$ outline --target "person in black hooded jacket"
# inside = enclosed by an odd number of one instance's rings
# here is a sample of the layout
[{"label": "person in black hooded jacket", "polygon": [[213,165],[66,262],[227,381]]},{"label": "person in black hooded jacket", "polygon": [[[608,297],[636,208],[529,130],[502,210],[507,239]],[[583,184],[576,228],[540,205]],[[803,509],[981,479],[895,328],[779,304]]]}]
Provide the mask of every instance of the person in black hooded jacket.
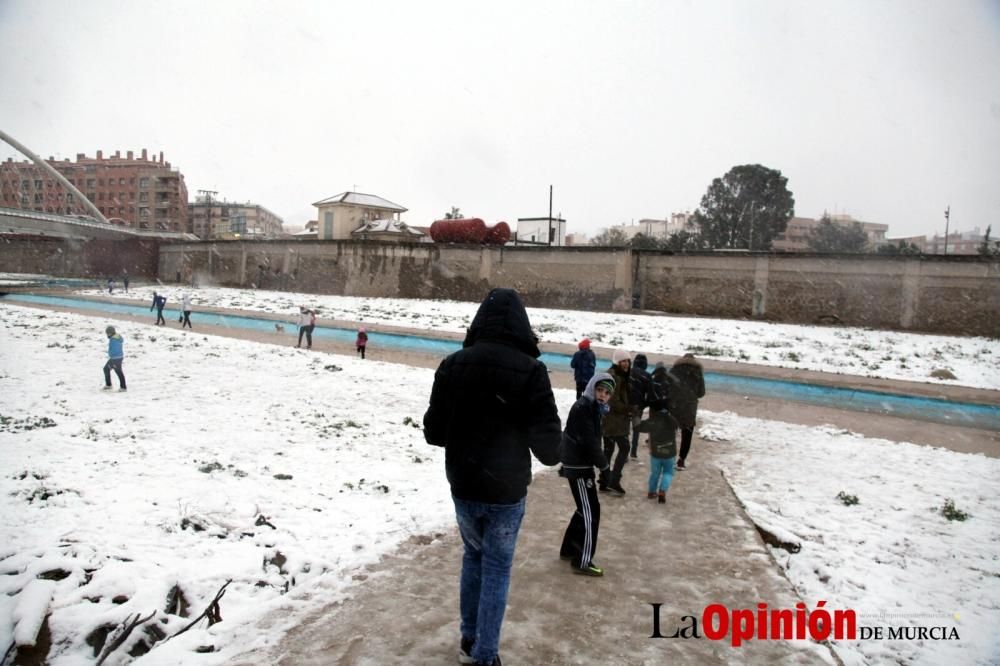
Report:
[{"label": "person in black hooded jacket", "polygon": [[705,396],[705,386],[702,366],[692,353],[685,353],[682,357],[678,358],[669,371],[670,375],[676,379],[675,386],[671,400],[671,411],[679,423],[682,435],[680,452],[676,467],[680,470],[686,470],[686,460],[690,450],[697,414],[698,400]]},{"label": "person in black hooded jacket", "polygon": [[561,426],[546,366],[537,359],[541,355],[524,306],[515,290],[493,288],[481,304],[469,328],[461,350],[445,358],[436,371],[428,409],[424,416],[424,432],[427,443],[445,448],[445,464],[464,548],[460,588],[461,639],[460,658],[465,662],[492,664],[498,657],[499,636],[506,605],[513,556],[531,476],[531,454],[546,466],[558,464]]},{"label": "person in black hooded jacket", "polygon": [[609,402],[616,384],[609,373],[597,373],[590,380],[583,393],[570,410],[562,438],[560,475],[567,479],[576,505],[576,509],[565,531],[560,550],[560,558],[571,561],[576,573],[593,576],[603,576],[603,570],[594,563],[600,519],[600,504],[595,483],[595,467],[605,473],[610,468],[602,446],[602,419],[609,410]]}]

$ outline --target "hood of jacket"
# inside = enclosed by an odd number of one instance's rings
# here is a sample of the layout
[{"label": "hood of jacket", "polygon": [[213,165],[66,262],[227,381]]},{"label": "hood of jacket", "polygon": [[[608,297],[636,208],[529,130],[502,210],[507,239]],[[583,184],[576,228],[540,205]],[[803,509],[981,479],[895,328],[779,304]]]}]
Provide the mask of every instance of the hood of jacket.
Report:
[{"label": "hood of jacket", "polygon": [[534,358],[539,358],[538,338],[533,334],[525,308],[517,292],[513,289],[497,288],[491,290],[480,306],[467,332],[462,347],[468,347],[480,341],[490,341],[503,343],[514,347]]},{"label": "hood of jacket", "polygon": [[695,357],[691,356],[681,356],[674,362],[673,367],[690,366],[695,367],[701,369],[702,365]]},{"label": "hood of jacket", "polygon": [[638,368],[641,370],[646,371],[648,364],[648,360],[646,355],[640,353],[636,355],[633,361],[633,367]]},{"label": "hood of jacket", "polygon": [[603,380],[609,380],[615,383],[615,379],[609,374],[605,372],[597,372],[589,381],[582,395],[587,398],[592,402],[596,401],[596,395],[595,391],[596,383]]}]

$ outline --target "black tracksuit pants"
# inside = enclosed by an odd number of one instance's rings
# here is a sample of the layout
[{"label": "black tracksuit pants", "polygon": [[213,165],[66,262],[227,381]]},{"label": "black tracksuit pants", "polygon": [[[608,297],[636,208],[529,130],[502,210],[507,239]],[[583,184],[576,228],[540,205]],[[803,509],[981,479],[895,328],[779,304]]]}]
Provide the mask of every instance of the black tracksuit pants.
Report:
[{"label": "black tracksuit pants", "polygon": [[576,504],[576,509],[566,529],[560,551],[560,557],[571,559],[574,566],[579,568],[591,564],[596,550],[600,518],[600,505],[594,476],[567,479]]}]

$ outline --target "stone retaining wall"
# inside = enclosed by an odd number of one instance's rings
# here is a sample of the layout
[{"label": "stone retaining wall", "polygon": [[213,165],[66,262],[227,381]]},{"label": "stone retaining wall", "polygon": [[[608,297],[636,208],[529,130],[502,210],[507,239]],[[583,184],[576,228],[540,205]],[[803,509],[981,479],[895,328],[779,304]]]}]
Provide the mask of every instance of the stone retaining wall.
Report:
[{"label": "stone retaining wall", "polygon": [[179,282],[361,296],[444,299],[479,301],[491,287],[515,287],[529,306],[622,311],[635,308],[671,313],[811,324],[838,324],[1000,338],[1000,260],[971,256],[896,257],[873,255],[817,255],[720,252],[689,254],[588,247],[501,247],[337,241],[308,241],[167,243],[154,241],[78,241],[48,238],[22,239],[4,237],[0,239],[0,271],[100,278],[119,276],[124,267],[136,278],[156,278],[168,283]]}]

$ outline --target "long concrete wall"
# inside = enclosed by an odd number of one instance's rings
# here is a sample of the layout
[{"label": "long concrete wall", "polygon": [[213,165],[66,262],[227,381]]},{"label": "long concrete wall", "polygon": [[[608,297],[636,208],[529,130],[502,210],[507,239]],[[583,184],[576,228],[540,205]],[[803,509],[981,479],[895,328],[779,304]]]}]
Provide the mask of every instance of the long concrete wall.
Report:
[{"label": "long concrete wall", "polygon": [[360,296],[446,299],[479,301],[491,287],[516,287],[530,306],[622,311],[634,308],[671,313],[815,324],[838,324],[1000,338],[1000,260],[975,257],[906,257],[720,253],[680,254],[607,248],[489,247],[335,241],[168,243],[153,240],[83,241],[37,237],[0,236],[0,271],[103,279],[126,270],[135,278],[154,278],[170,283],[175,281]]},{"label": "long concrete wall", "polygon": [[103,239],[82,240],[44,236],[0,235],[0,272],[53,275],[52,276],[103,279],[112,278],[119,279],[126,270],[132,279],[144,278],[151,279],[156,278],[159,261],[160,241],[155,239],[107,240]]},{"label": "long concrete wall", "polygon": [[350,241],[198,243],[163,245],[160,254],[159,279],[241,286],[348,295],[479,301],[491,287],[515,287],[531,306],[624,311],[635,308],[673,313],[816,324],[840,324],[956,334],[1000,337],[1000,261],[976,257],[909,257],[707,253],[675,254],[608,248],[525,248],[376,243]]}]

